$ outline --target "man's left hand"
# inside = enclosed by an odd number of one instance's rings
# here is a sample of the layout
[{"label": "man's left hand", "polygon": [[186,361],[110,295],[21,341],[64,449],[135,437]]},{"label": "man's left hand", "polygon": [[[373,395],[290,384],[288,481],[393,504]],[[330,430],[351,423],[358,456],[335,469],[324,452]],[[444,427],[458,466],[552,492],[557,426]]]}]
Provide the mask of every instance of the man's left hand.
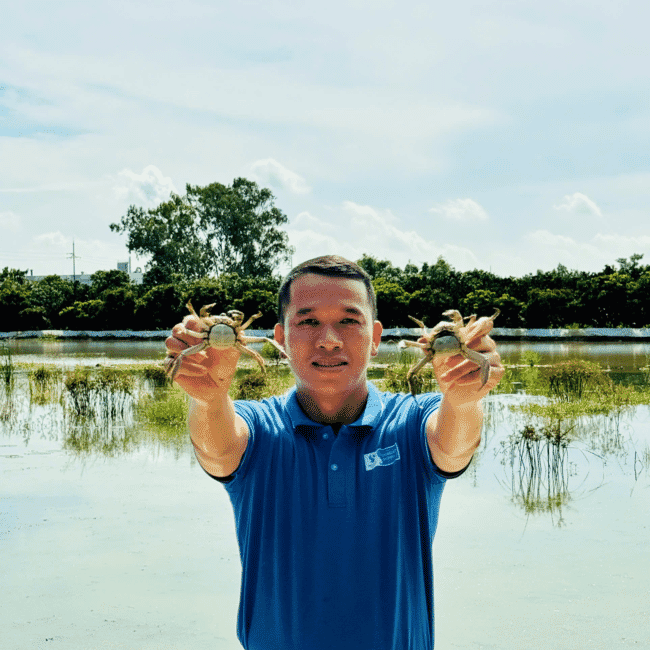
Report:
[{"label": "man's left hand", "polygon": [[450,406],[459,406],[480,400],[493,388],[499,383],[505,371],[499,354],[496,349],[496,342],[488,335],[493,327],[493,321],[489,318],[483,317],[461,328],[460,335],[464,337],[467,347],[488,356],[490,367],[489,375],[486,383],[482,385],[479,365],[459,354],[451,356],[435,355],[432,362],[440,389]]}]

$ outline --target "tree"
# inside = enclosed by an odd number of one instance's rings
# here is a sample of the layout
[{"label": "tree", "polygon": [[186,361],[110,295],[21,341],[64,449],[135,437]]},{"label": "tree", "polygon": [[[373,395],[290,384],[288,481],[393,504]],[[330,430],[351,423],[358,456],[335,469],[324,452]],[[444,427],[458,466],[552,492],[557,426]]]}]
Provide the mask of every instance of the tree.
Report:
[{"label": "tree", "polygon": [[275,198],[270,190],[244,178],[236,178],[231,186],[214,183],[204,187],[186,185],[187,201],[199,213],[199,221],[213,255],[215,273],[237,273],[242,276],[264,277],[272,274],[281,262],[289,262],[294,249],[288,245],[288,235],[278,228],[288,222],[286,215],[273,205]]},{"label": "tree", "polygon": [[634,279],[638,279],[643,271],[643,268],[638,265],[644,254],[637,253],[630,256],[629,261],[625,258],[619,258],[615,261],[620,265],[620,272],[629,275]]},{"label": "tree", "polygon": [[100,315],[102,319],[102,329],[109,330],[129,330],[134,329],[134,316],[136,299],[132,289],[126,285],[111,289],[106,289],[102,294],[102,298],[103,304]]},{"label": "tree", "polygon": [[33,284],[31,294],[30,303],[30,307],[36,310],[41,310],[49,324],[48,327],[59,328],[59,313],[66,307],[71,306],[74,300],[74,289],[73,282],[63,279],[57,275],[48,275]]},{"label": "tree", "polygon": [[171,284],[154,286],[136,301],[135,314],[135,329],[151,330],[172,328],[174,324],[179,322],[188,314],[178,288]]},{"label": "tree", "polygon": [[[444,319],[443,312],[448,309],[452,303],[450,296],[446,293],[437,289],[429,287],[417,290],[410,294],[408,305],[407,315],[413,316],[424,322],[427,327],[432,327],[439,322]],[[411,320],[407,318],[406,323],[409,328],[415,326]]]},{"label": "tree", "polygon": [[10,269],[9,267],[5,267],[0,273],[0,285],[6,280],[10,280],[15,282],[19,284],[23,284],[27,281],[26,279],[27,271],[21,271],[17,269]]},{"label": "tree", "polygon": [[572,322],[568,307],[571,301],[571,294],[568,290],[556,289],[540,289],[534,288],[529,291],[528,301],[523,310],[526,328],[560,328]]},{"label": "tree", "polygon": [[238,309],[244,313],[246,319],[255,314],[261,312],[262,316],[251,324],[251,329],[269,329],[273,328],[277,321],[277,317],[276,313],[277,305],[276,295],[274,293],[260,289],[254,289],[243,293],[242,297],[233,301],[233,308]]},{"label": "tree", "polygon": [[18,317],[21,312],[31,306],[30,303],[31,285],[27,284],[22,284],[12,279],[6,279],[0,283],[0,311],[3,315],[3,321],[2,325],[3,331],[23,330],[24,324]]},{"label": "tree", "polygon": [[382,278],[391,282],[400,282],[403,275],[401,269],[394,267],[390,261],[386,260],[379,260],[373,256],[364,254],[361,259],[357,260],[357,264],[368,273],[372,280]]},{"label": "tree", "polygon": [[120,270],[113,269],[108,271],[102,270],[97,271],[91,275],[90,297],[94,299],[102,299],[104,291],[130,287],[132,283],[127,273]]},{"label": "tree", "polygon": [[214,267],[205,238],[199,227],[199,218],[194,207],[190,205],[185,197],[172,194],[170,200],[162,203],[155,208],[147,210],[131,205],[119,223],[110,224],[111,231],[128,233],[127,249],[139,255],[151,255],[151,260],[147,262],[144,283],[150,286],[172,283],[179,278],[192,280],[209,274]]},{"label": "tree", "polygon": [[102,300],[90,300],[88,301],[76,301],[70,306],[65,308],[60,312],[59,317],[60,321],[66,330],[100,330],[104,329],[101,315],[104,304]]},{"label": "tree", "polygon": [[273,205],[275,198],[269,189],[259,187],[255,182],[237,177],[229,187],[216,182],[204,187],[187,185],[184,197],[172,193],[170,200],[146,211],[142,207],[130,206],[122,221],[110,225],[111,231],[128,233],[127,249],[140,255],[150,255],[151,259],[146,266],[145,281],[147,285],[175,283],[180,279],[191,281],[211,274],[234,273],[244,276],[269,276],[282,261],[289,261],[293,250],[288,243],[288,235],[279,228],[288,222],[286,215]]},{"label": "tree", "polygon": [[378,318],[382,323],[384,327],[389,328],[403,326],[408,326],[409,320],[406,314],[409,297],[399,284],[387,280],[383,277],[380,277],[373,281],[377,302]]}]

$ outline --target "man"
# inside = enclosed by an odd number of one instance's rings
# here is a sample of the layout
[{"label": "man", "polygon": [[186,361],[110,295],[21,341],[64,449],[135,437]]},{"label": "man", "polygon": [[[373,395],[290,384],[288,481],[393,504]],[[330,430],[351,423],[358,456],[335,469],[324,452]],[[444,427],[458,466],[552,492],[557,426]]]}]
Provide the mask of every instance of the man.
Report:
[{"label": "man", "polygon": [[[301,263],[287,276],[279,293],[279,319],[273,337],[285,350],[297,384],[288,394],[259,402],[232,402],[227,393],[236,370],[238,350],[210,350],[184,358],[175,381],[192,397],[188,428],[199,462],[206,472],[224,484],[233,505],[242,565],[238,636],[245,650],[430,650],[434,644],[432,545],[444,483],[465,471],[479,442],[482,423],[481,400],[499,381],[504,371],[494,343],[487,335],[493,323],[485,317],[466,327],[469,347],[490,355],[490,376],[483,386],[476,365],[460,356],[432,360],[442,394],[400,395],[379,392],[365,377],[370,358],[377,354],[383,328],[376,318],[376,302],[370,279],[358,265],[333,255]],[[176,326],[166,344],[171,358],[198,341]],[[188,316],[183,323],[187,329],[198,329],[195,320]]]}]

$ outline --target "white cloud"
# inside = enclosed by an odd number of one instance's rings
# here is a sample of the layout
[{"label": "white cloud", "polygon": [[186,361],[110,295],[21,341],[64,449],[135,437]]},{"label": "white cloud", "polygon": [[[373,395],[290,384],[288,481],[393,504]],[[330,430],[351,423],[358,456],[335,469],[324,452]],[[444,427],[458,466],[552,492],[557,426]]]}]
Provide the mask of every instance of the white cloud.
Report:
[{"label": "white cloud", "polygon": [[304,178],[285,167],[281,163],[271,158],[257,161],[250,167],[259,182],[284,189],[297,194],[304,194],[311,191]]},{"label": "white cloud", "polygon": [[117,197],[125,199],[132,203],[154,205],[169,199],[171,192],[177,192],[171,178],[163,176],[162,172],[155,165],[147,165],[139,175],[128,168],[118,172],[118,179],[114,189]]},{"label": "white cloud", "polygon": [[440,215],[447,219],[464,222],[475,221],[484,221],[489,219],[488,215],[484,208],[478,203],[468,197],[467,199],[457,199],[449,200],[443,204],[437,204],[428,211]]},{"label": "white cloud", "polygon": [[534,265],[541,269],[549,270],[556,267],[560,263],[571,269],[588,270],[593,272],[602,270],[606,265],[613,265],[616,259],[623,257],[629,257],[633,254],[640,253],[650,257],[650,236],[642,236],[638,237],[615,234],[607,234],[599,233],[587,240],[581,240],[563,235],[555,234],[547,230],[539,230],[526,234],[524,240],[527,246],[519,247],[519,251],[526,251],[526,255],[522,257],[522,269]]},{"label": "white cloud", "polygon": [[577,192],[571,195],[565,195],[562,203],[552,206],[557,210],[563,210],[571,213],[583,215],[590,215],[599,217],[603,216],[601,211],[597,204],[588,197],[580,192]]},{"label": "white cloud", "polygon": [[[73,268],[72,254],[73,250],[73,238],[58,231],[51,231],[34,236],[19,252],[23,259],[16,267],[28,266],[37,275],[45,275],[53,273],[64,274],[72,274]],[[77,274],[85,273],[92,273],[98,270],[106,270],[115,269],[118,262],[128,260],[129,254],[121,242],[115,241],[111,242],[90,238],[74,238],[74,250],[76,258],[74,265]],[[144,262],[132,254],[132,267],[144,266]]]},{"label": "white cloud", "polygon": [[20,228],[21,224],[21,217],[12,211],[6,211],[4,212],[0,212],[0,229],[13,232],[17,232]]},{"label": "white cloud", "polygon": [[434,241],[425,239],[415,231],[402,229],[399,220],[388,210],[380,211],[370,206],[344,201],[340,210],[330,215],[326,221],[304,212],[295,219],[288,231],[291,243],[296,248],[295,259],[300,261],[324,254],[339,254],[354,260],[359,258],[365,253],[381,259],[388,259],[400,267],[410,262],[420,265],[425,262],[432,263],[441,255],[458,269],[466,270],[478,267],[478,260],[472,251],[466,248],[448,244],[440,245]]},{"label": "white cloud", "polygon": [[547,230],[537,230],[526,235],[525,239],[532,244],[542,246],[563,247],[574,247],[578,244],[571,238],[563,235],[557,235],[552,233]]},{"label": "white cloud", "polygon": [[301,230],[312,230],[318,232],[327,232],[331,234],[336,234],[338,228],[332,223],[321,220],[306,211],[298,214],[292,222],[291,224],[291,228]]}]

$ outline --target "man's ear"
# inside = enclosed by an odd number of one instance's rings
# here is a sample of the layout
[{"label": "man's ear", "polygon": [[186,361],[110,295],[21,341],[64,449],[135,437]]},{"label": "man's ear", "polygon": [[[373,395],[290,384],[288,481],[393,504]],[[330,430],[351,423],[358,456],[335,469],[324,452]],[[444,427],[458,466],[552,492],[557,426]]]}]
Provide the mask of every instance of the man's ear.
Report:
[{"label": "man's ear", "polygon": [[276,323],[274,327],[274,340],[280,345],[284,348],[284,328],[280,323]]},{"label": "man's ear", "polygon": [[376,356],[378,353],[379,346],[381,342],[381,336],[383,331],[383,327],[380,321],[374,321],[373,328],[373,341],[371,353],[371,356]]}]

